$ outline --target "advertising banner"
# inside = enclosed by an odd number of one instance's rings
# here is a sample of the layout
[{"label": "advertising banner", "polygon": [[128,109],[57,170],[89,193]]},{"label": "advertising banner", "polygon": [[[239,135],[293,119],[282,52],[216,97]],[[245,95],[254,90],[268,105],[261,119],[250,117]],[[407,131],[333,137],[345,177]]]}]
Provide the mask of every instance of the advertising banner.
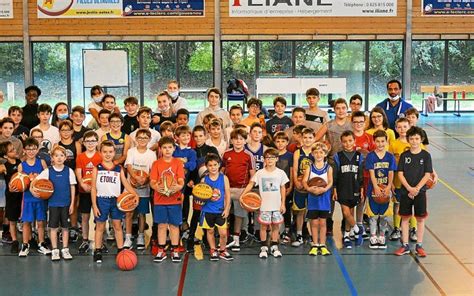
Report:
[{"label": "advertising banner", "polygon": [[122,16],[122,0],[37,0],[37,4],[38,18],[114,18]]},{"label": "advertising banner", "polygon": [[4,19],[13,18],[13,0],[0,0],[0,19]]},{"label": "advertising banner", "polygon": [[204,16],[204,0],[176,0],[172,1],[166,0],[153,0],[143,1],[123,0],[123,15],[126,17],[132,17],[175,16],[183,17],[188,16]]},{"label": "advertising banner", "polygon": [[397,16],[397,0],[229,0],[229,13],[230,17],[341,17],[390,17]]},{"label": "advertising banner", "polygon": [[421,7],[422,11],[422,15],[435,16],[444,16],[451,15],[449,16],[458,15],[474,15],[474,0],[422,0],[422,4]]}]

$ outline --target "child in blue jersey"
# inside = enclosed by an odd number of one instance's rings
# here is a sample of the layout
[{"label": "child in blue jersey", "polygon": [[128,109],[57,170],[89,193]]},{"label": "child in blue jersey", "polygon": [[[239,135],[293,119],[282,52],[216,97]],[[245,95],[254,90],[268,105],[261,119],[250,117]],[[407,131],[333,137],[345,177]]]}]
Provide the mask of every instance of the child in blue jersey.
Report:
[{"label": "child in blue jersey", "polygon": [[130,136],[121,131],[123,124],[123,119],[121,115],[117,113],[112,113],[108,119],[110,128],[110,132],[106,133],[101,140],[108,140],[113,142],[115,146],[115,155],[113,161],[115,165],[123,165],[127,157],[128,150],[131,146],[131,141]]},{"label": "child in blue jersey", "polygon": [[[23,205],[21,219],[23,222],[23,244],[19,253],[19,257],[25,257],[29,254],[30,248],[30,243],[36,243],[32,237],[32,225],[36,221],[39,243],[38,248],[38,252],[47,255],[51,253],[45,242],[45,226],[47,205],[46,201],[33,196],[29,189],[23,193]],[[18,172],[22,172],[29,175],[30,179],[34,179],[39,174],[46,168],[46,164],[44,160],[40,160],[37,156],[38,152],[39,144],[37,140],[31,137],[26,139],[24,143],[26,158],[18,167]],[[12,188],[14,192],[16,190]]]},{"label": "child in blue jersey", "polygon": [[258,171],[264,167],[264,161],[263,156],[264,152],[268,147],[262,144],[263,132],[263,126],[259,123],[253,123],[250,127],[249,139],[247,144],[245,144],[245,149],[252,153],[253,157],[255,161],[255,170]]},{"label": "child in blue jersey", "polygon": [[356,244],[361,245],[363,241],[362,233],[355,221],[354,214],[354,209],[356,205],[363,201],[363,195],[361,194],[363,190],[363,157],[359,151],[354,151],[355,147],[355,137],[353,131],[347,130],[342,133],[340,138],[343,150],[334,154],[334,174],[335,178],[334,185],[335,189],[333,193],[333,199],[340,203],[343,216],[345,220],[343,240],[344,246],[349,249],[352,248],[351,238],[358,234]]},{"label": "child in blue jersey", "polygon": [[[326,219],[331,215],[331,191],[333,183],[333,170],[326,160],[329,151],[328,150],[326,144],[319,142],[312,146],[312,154],[314,158],[314,162],[305,170],[303,178],[303,185],[308,193],[307,210],[306,218],[310,219],[311,232],[312,236],[312,243],[309,255],[315,256],[320,255],[326,256],[331,254],[326,245]],[[308,181],[315,177],[319,177],[325,180],[327,185],[324,187],[308,186]]]},{"label": "child in blue jersey", "polygon": [[103,233],[105,228],[105,223],[110,215],[115,233],[115,239],[119,253],[123,248],[123,235],[121,221],[124,217],[123,213],[117,208],[117,197],[122,193],[122,184],[127,192],[138,195],[128,181],[122,167],[114,163],[115,149],[115,144],[111,141],[105,140],[100,145],[100,153],[102,157],[102,161],[92,172],[92,180],[91,197],[96,224],[95,241],[94,262],[98,263],[102,263],[102,253],[101,253]]},{"label": "child in blue jersey", "polygon": [[[210,261],[217,261],[221,258],[227,261],[233,260],[233,258],[226,249],[227,235],[227,218],[229,215],[231,205],[230,198],[230,187],[228,178],[224,174],[220,172],[220,167],[221,161],[219,156],[215,154],[208,154],[205,159],[205,162],[208,174],[201,180],[213,188],[213,197],[202,206],[199,225],[205,230],[206,228],[207,238],[210,248]],[[219,235],[219,250],[217,250],[215,240],[215,227],[217,227]]]},{"label": "child in blue jersey", "polygon": [[[62,239],[63,247],[61,251],[61,256],[66,260],[72,259],[68,246],[69,238],[69,216],[74,212],[75,196],[75,184],[77,184],[74,172],[72,169],[64,165],[67,158],[67,153],[65,148],[61,146],[55,146],[51,152],[52,159],[54,164],[41,172],[36,179],[48,179],[53,183],[54,189],[53,195],[48,199],[49,217],[49,225],[52,249],[51,260],[56,261],[60,260],[60,253],[58,247],[58,228],[62,227]],[[32,191],[33,196],[38,196],[36,191]]]},{"label": "child in blue jersey", "polygon": [[[374,201],[374,196],[391,196],[394,176],[394,172],[397,168],[395,158],[391,153],[387,152],[386,147],[389,138],[384,130],[378,130],[373,135],[376,147],[376,150],[369,153],[366,160],[365,167],[369,172],[370,176],[367,193],[368,201],[366,211],[370,219],[370,229],[369,248],[374,249],[386,249],[385,231],[387,230],[387,222],[386,218],[390,213],[391,208],[389,202],[385,204],[379,204]],[[379,185],[385,185],[385,189],[381,189]]]}]

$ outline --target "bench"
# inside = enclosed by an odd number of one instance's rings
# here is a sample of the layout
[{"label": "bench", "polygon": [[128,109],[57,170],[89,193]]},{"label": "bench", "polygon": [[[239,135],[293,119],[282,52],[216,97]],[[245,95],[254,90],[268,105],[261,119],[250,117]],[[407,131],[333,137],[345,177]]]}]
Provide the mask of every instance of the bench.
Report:
[{"label": "bench", "polygon": [[437,86],[433,85],[426,86],[421,86],[420,90],[423,96],[422,110],[421,114],[427,117],[427,110],[426,106],[428,99],[424,98],[425,93],[432,94],[443,94],[443,98],[440,99],[444,102],[448,102],[450,101],[454,102],[453,111],[454,111],[453,115],[460,117],[460,106],[462,102],[473,102],[474,98],[468,99],[467,96],[470,93],[474,93],[474,85],[441,85]]}]

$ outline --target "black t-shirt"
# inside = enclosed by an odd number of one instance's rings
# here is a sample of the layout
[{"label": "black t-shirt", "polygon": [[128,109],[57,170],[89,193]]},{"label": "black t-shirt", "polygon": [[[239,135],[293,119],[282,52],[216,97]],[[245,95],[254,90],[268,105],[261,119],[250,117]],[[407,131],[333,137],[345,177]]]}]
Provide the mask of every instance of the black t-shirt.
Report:
[{"label": "black t-shirt", "polygon": [[276,132],[288,130],[287,129],[294,125],[292,121],[289,117],[285,116],[281,118],[275,115],[274,117],[267,121],[266,125],[266,129],[267,133],[273,137],[273,136]]},{"label": "black t-shirt", "polygon": [[124,121],[121,131],[127,133],[125,134],[129,135],[137,129],[139,128],[139,124],[137,119],[137,115],[136,115],[132,117],[127,114],[127,115],[124,116]]},{"label": "black t-shirt", "polygon": [[61,141],[57,144],[60,146],[64,147],[66,150],[66,159],[64,163],[64,165],[65,165],[70,168],[74,171],[76,166],[76,162],[77,152],[74,140],[71,144],[63,144]]},{"label": "black t-shirt", "polygon": [[156,113],[152,116],[159,116],[160,121],[156,124],[150,123],[153,125],[153,129],[157,130],[158,132],[160,129],[160,125],[165,121],[169,121],[173,123],[176,123],[176,117],[173,115],[169,117],[166,117],[164,116],[160,113]]},{"label": "black t-shirt", "polygon": [[20,124],[14,131],[12,135],[17,138],[21,140],[22,140],[21,136],[23,133],[27,135],[25,136],[29,136],[30,130],[26,127]]},{"label": "black t-shirt", "polygon": [[74,141],[78,141],[82,140],[82,139],[84,135],[87,131],[91,130],[91,129],[84,126],[81,126],[81,130],[79,131],[74,131],[73,135],[73,139]]},{"label": "black t-shirt", "polygon": [[[403,171],[405,179],[410,186],[415,187],[419,183],[426,173],[431,173],[433,172],[431,156],[426,150],[421,150],[421,153],[413,154],[409,149],[401,154],[399,162],[397,171]],[[401,189],[406,191],[406,189],[403,185]],[[420,190],[424,191],[426,190],[425,186]]]},{"label": "black t-shirt", "polygon": [[39,104],[33,104],[31,105],[27,104],[22,108],[23,112],[23,116],[22,120],[20,124],[28,128],[29,129],[31,129],[36,126],[40,123],[38,116],[37,116]]}]

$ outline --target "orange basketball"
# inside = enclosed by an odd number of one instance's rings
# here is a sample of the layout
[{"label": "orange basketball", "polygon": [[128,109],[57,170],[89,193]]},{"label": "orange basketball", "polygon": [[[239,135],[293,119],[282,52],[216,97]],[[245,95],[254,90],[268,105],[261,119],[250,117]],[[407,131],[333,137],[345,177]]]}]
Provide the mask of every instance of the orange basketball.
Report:
[{"label": "orange basketball", "polygon": [[117,254],[116,259],[116,263],[118,268],[123,271],[128,271],[132,270],[137,266],[138,262],[137,256],[133,251],[126,249],[123,250]]},{"label": "orange basketball", "polygon": [[430,189],[434,187],[435,186],[434,181],[434,174],[432,173],[431,172],[430,177],[426,183],[426,185],[425,183],[427,189]]},{"label": "orange basketball", "polygon": [[310,187],[314,186],[319,187],[326,187],[327,185],[327,183],[323,178],[319,177],[315,177],[308,180],[307,185]]},{"label": "orange basketball", "polygon": [[253,192],[249,192],[244,195],[241,196],[239,200],[241,205],[245,210],[249,212],[253,212],[259,210],[261,206],[261,198],[258,193]]},{"label": "orange basketball", "polygon": [[38,194],[40,199],[45,199],[43,200],[49,199],[52,195],[54,191],[54,187],[52,182],[50,180],[46,179],[35,179],[31,184],[31,189],[32,191],[36,191]]},{"label": "orange basketball", "polygon": [[10,192],[23,192],[27,190],[30,184],[30,179],[28,175],[20,172],[16,172],[12,177],[9,184]]},{"label": "orange basketball", "polygon": [[138,206],[139,202],[139,197],[136,195],[125,191],[120,195],[117,198],[117,206],[120,211],[127,212],[133,211]]},{"label": "orange basketball", "polygon": [[[143,177],[147,180],[146,181],[143,185],[147,184],[149,181],[149,174],[146,172],[142,170],[132,170],[131,175],[132,173],[133,177]],[[130,180],[130,184],[134,187],[140,186],[136,183],[136,182],[131,179]]]},{"label": "orange basketball", "polygon": [[[379,204],[385,204],[389,203],[391,195],[382,195],[378,196],[374,194],[372,196],[374,201]],[[378,184],[379,188],[382,190],[386,188],[386,185],[384,184]]]}]

